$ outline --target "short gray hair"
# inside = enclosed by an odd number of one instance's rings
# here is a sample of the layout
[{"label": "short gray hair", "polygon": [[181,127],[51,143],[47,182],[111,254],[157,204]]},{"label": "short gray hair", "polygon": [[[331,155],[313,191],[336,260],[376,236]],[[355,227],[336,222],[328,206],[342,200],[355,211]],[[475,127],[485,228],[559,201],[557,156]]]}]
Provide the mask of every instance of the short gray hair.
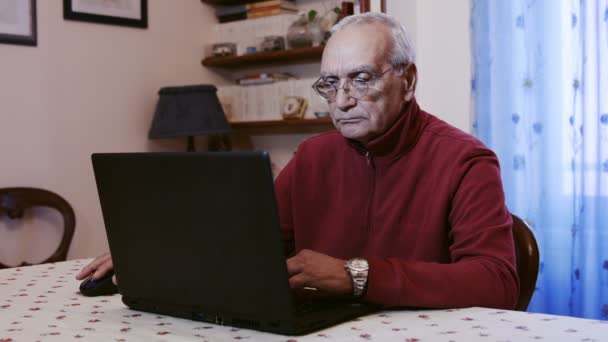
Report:
[{"label": "short gray hair", "polygon": [[415,62],[415,50],[409,35],[403,26],[393,17],[383,13],[373,12],[368,12],[366,13],[348,16],[344,18],[331,28],[331,32],[332,34],[340,31],[351,25],[372,24],[381,24],[391,29],[392,33],[393,46],[389,52],[389,61],[394,68]]}]

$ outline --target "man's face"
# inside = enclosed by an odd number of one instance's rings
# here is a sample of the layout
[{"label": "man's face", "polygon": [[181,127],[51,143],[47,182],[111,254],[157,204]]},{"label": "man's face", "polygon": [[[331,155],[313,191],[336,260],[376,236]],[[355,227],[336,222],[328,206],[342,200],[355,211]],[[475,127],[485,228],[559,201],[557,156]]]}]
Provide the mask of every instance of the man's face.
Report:
[{"label": "man's face", "polygon": [[[359,141],[365,144],[375,137],[385,132],[393,123],[400,112],[405,101],[405,87],[404,78],[399,70],[392,70],[387,54],[392,44],[390,36],[392,32],[386,26],[377,24],[363,24],[348,27],[334,34],[329,41],[323,53],[321,69],[321,76],[327,80],[342,87],[347,79],[356,82],[364,82],[379,76],[386,70],[390,70],[370,85],[365,96],[357,99],[351,96],[343,89],[339,89],[335,98],[328,101],[333,122],[337,129],[344,137]],[[352,83],[346,87],[353,88]]]}]

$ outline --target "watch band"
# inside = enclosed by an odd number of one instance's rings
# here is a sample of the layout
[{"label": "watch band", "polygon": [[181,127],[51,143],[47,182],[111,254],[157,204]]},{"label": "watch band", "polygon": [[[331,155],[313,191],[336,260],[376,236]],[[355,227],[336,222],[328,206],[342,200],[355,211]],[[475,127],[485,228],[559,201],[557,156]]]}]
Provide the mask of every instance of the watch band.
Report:
[{"label": "watch band", "polygon": [[354,283],[353,290],[353,295],[356,297],[360,297],[363,293],[365,289],[367,282],[367,277],[363,278],[357,277],[353,277],[353,285]]}]

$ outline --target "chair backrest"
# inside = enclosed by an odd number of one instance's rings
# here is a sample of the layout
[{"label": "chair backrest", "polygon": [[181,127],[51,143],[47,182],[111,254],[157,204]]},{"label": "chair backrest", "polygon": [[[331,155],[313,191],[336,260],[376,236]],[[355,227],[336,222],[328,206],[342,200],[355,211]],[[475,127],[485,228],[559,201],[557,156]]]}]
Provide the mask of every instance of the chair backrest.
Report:
[{"label": "chair backrest", "polygon": [[[41,263],[62,261],[66,261],[68,251],[75,229],[75,216],[73,208],[65,199],[53,192],[44,189],[21,187],[14,187],[12,188],[0,188],[0,217],[6,215],[10,219],[17,219],[22,218],[25,210],[32,207],[45,207],[52,208],[60,212],[63,218],[64,226],[63,236],[58,247],[52,255]],[[0,262],[0,269],[10,267]],[[23,262],[20,266],[26,266],[30,264]]]},{"label": "chair backrest", "polygon": [[521,311],[526,311],[536,286],[536,282],[539,270],[539,251],[537,243],[533,233],[525,222],[515,215],[512,215],[513,223],[513,232],[516,256],[516,265],[517,271],[520,281],[520,291],[518,300],[516,310]]}]

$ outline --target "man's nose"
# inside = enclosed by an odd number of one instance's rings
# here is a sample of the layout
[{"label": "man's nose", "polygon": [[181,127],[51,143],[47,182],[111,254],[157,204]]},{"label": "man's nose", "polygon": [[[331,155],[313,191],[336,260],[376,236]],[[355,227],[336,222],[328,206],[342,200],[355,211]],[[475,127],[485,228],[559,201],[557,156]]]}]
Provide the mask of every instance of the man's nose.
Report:
[{"label": "man's nose", "polygon": [[351,96],[349,94],[348,90],[343,87],[341,87],[337,89],[336,97],[335,99],[337,108],[341,110],[342,111],[346,111],[351,108],[355,106],[357,100]]}]

